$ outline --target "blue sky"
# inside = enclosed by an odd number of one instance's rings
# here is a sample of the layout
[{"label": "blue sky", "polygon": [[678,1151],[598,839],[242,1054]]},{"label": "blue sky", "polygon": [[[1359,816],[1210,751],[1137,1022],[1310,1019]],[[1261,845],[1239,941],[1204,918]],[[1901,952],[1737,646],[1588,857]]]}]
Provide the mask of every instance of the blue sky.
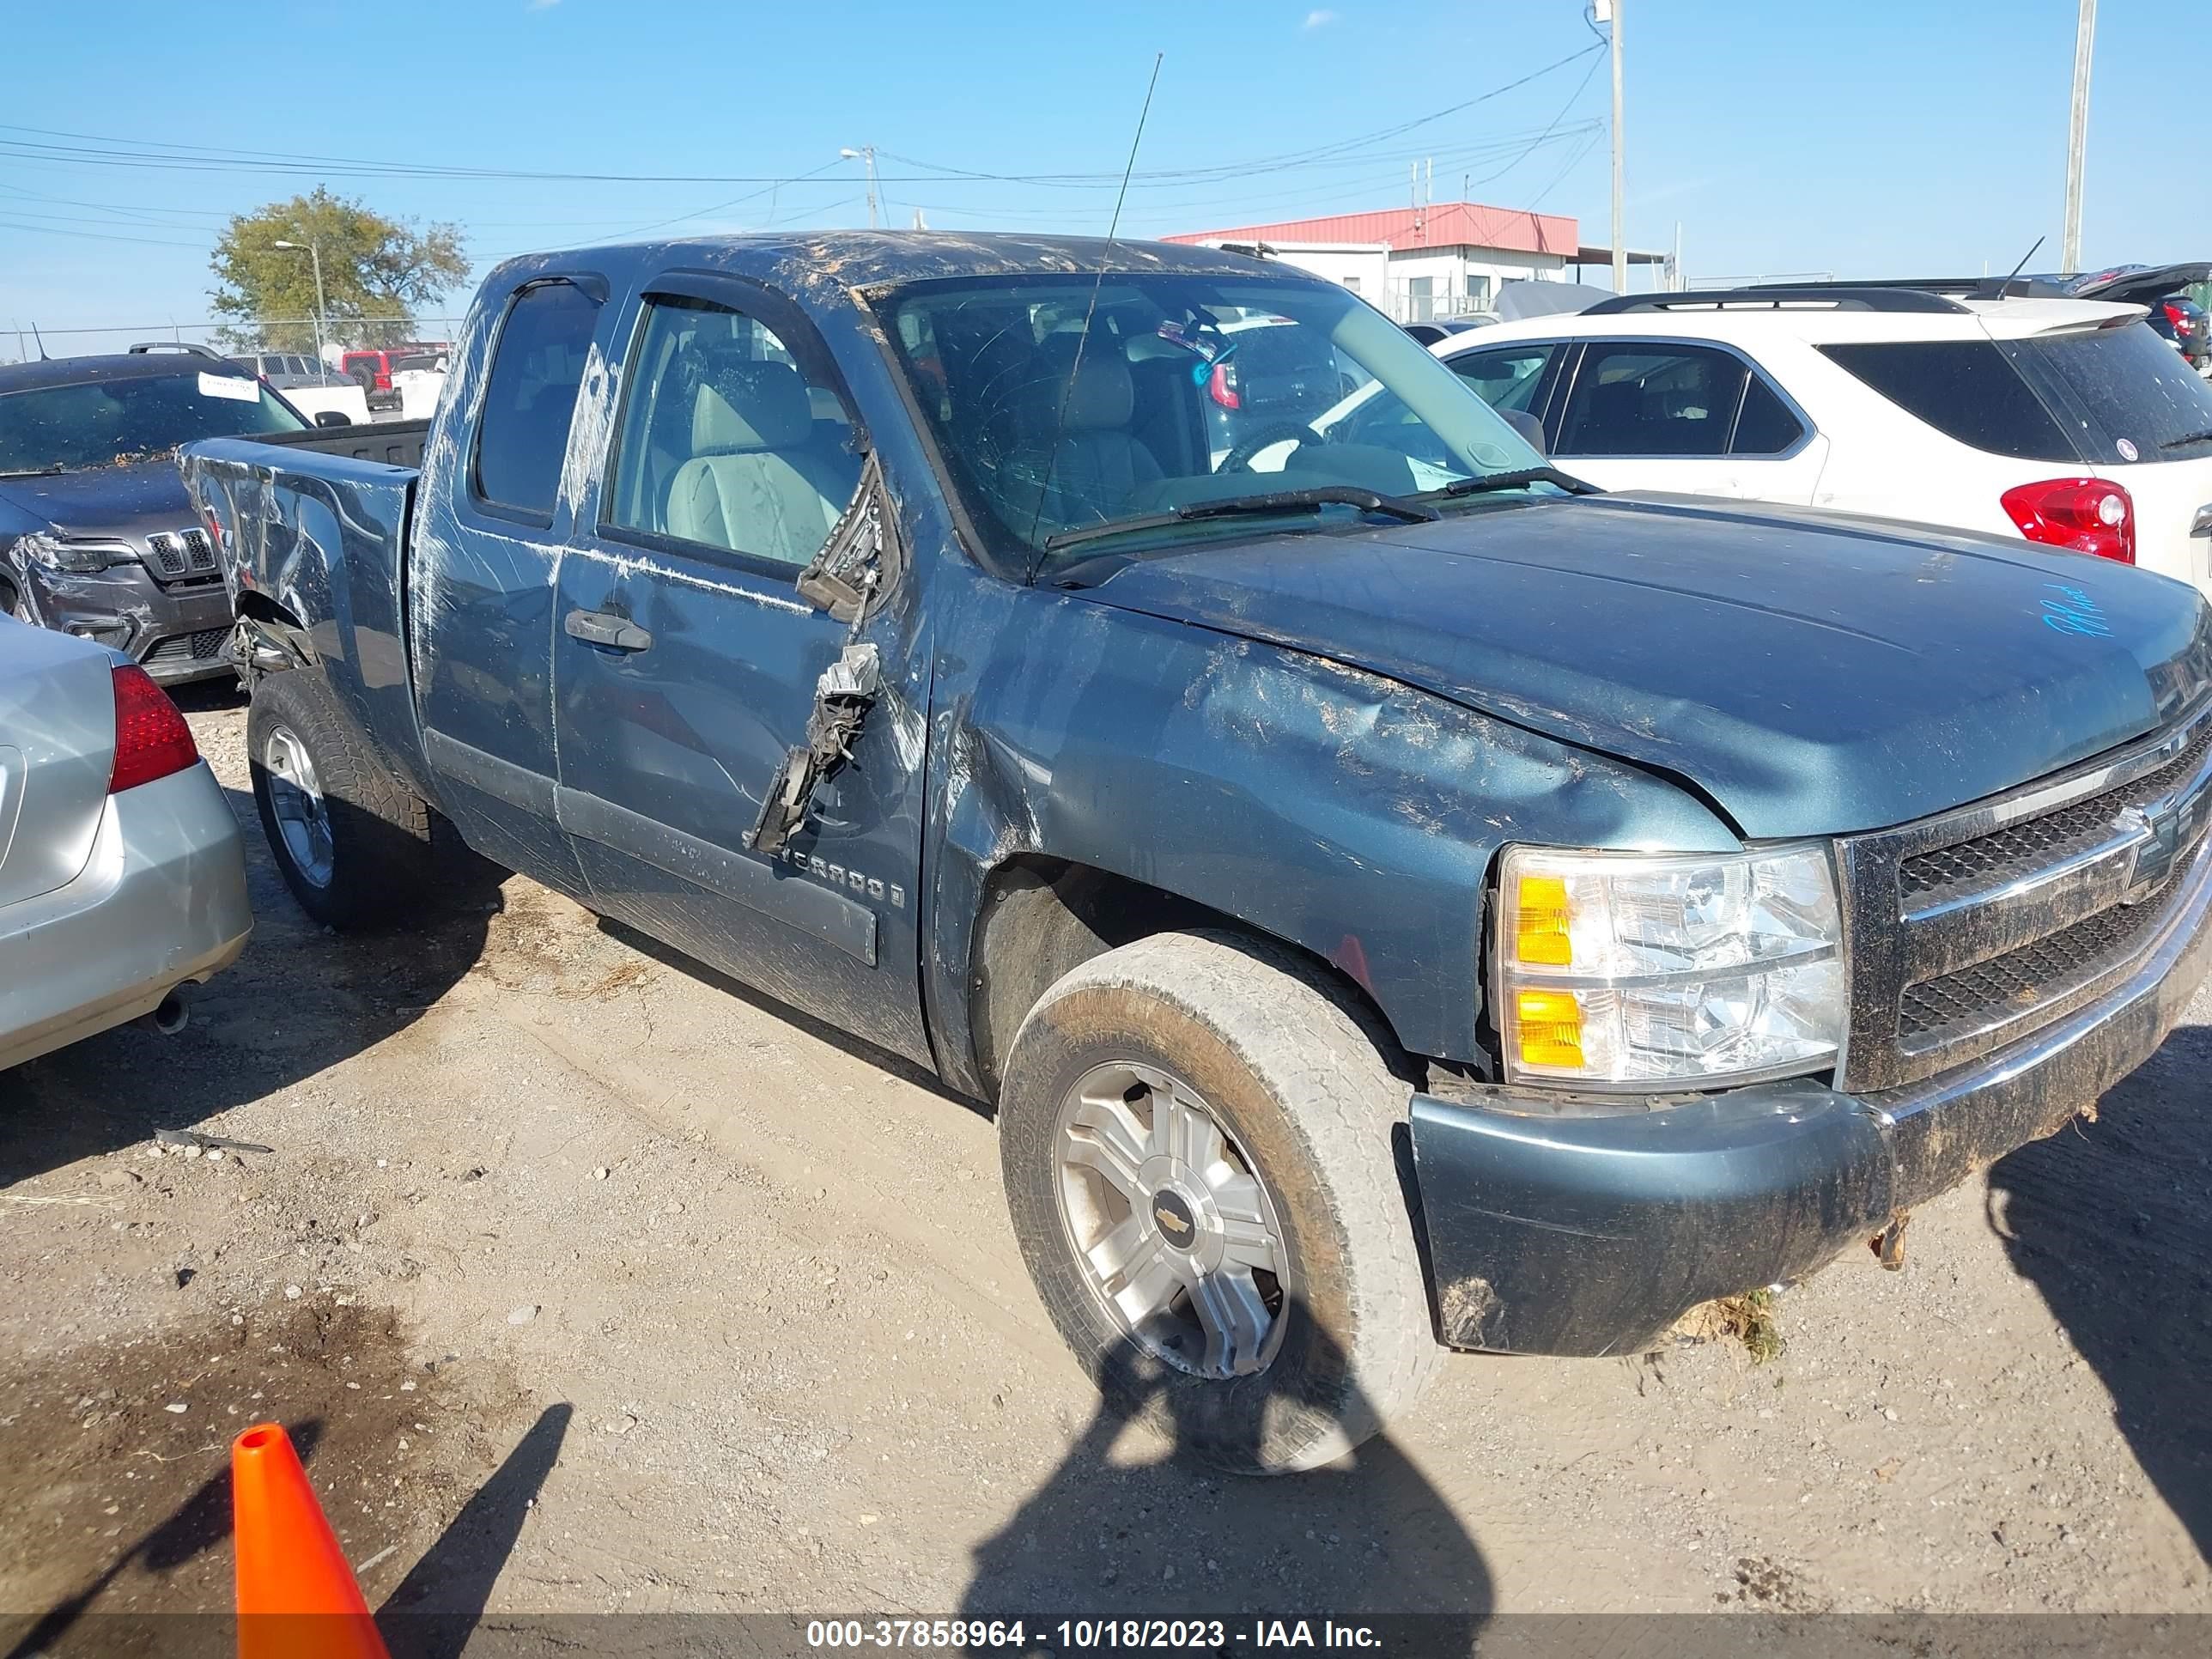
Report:
[{"label": "blue sky", "polygon": [[[839,149],[876,144],[890,222],[947,228],[1104,230],[1155,52],[1166,57],[1122,228],[1138,235],[1405,202],[1408,157],[1433,155],[1437,199],[1457,196],[1577,216],[1589,242],[1607,237],[1607,82],[1601,56],[1583,58],[1411,131],[1370,137],[1503,87],[1595,44],[1579,0],[1433,0],[1430,3],[1006,4],[995,0],[766,5],[729,0],[298,0],[287,3],[21,4],[3,24],[12,72],[0,130],[0,330],[33,321],[50,330],[204,319],[208,247],[225,216],[325,183],[384,212],[459,223],[479,264],[515,252],[638,233],[865,222],[860,171]],[[1875,0],[1816,8],[1755,0],[1626,0],[1628,240],[1662,247],[1680,222],[1691,276],[1971,272],[2009,267],[2039,234],[2056,263],[2075,11],[2074,0]],[[2212,255],[2201,221],[2203,153],[2184,148],[2202,107],[2200,38],[2176,39],[2188,8],[2109,0],[2100,8],[2083,256],[2092,264]],[[392,167],[805,179],[781,185],[342,175],[335,167],[143,167],[149,143],[358,160]],[[962,179],[953,171],[1067,178],[1056,183]],[[106,159],[26,153],[25,143],[108,151]],[[1291,167],[1279,157],[1366,140]]]}]

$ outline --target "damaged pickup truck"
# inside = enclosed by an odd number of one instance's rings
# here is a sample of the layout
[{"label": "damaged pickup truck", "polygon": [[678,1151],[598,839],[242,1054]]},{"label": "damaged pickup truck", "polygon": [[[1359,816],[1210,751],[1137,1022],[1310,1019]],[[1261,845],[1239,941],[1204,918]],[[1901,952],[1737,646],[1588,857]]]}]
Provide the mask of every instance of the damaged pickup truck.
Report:
[{"label": "damaged pickup truck", "polygon": [[[440,818],[471,848],[994,1103],[1013,1227],[1047,1310],[1099,1384],[1222,1466],[1282,1471],[1332,1459],[1410,1404],[1445,1347],[1592,1355],[1637,1351],[1699,1302],[1807,1274],[2014,1146],[2054,1131],[2155,1049],[2206,969],[2212,887],[2212,615],[2189,586],[2095,559],[1853,518],[1591,490],[1553,470],[1416,343],[1340,286],[1211,250],[1073,240],[844,234],[692,240],[526,258],[496,268],[479,295],[418,469],[236,439],[193,445],[182,465],[226,568],[249,676],[253,786],[285,880],[319,921],[381,924],[422,893]],[[1404,408],[1401,427],[1327,437],[1312,417],[1371,378]],[[1316,379],[1238,374],[1239,339],[1301,330]]]}]

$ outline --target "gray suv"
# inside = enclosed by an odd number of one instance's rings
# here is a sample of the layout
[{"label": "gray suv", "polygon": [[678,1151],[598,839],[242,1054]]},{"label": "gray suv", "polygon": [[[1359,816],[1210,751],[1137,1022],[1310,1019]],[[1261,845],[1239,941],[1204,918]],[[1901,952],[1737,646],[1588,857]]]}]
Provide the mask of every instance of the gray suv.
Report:
[{"label": "gray suv", "polygon": [[309,428],[292,405],[233,362],[193,353],[142,352],[0,366],[0,609],[26,622],[88,638],[120,652],[163,684],[230,673],[225,647],[231,623],[218,547],[191,509],[176,467],[173,452],[184,442],[226,435],[279,436]]}]

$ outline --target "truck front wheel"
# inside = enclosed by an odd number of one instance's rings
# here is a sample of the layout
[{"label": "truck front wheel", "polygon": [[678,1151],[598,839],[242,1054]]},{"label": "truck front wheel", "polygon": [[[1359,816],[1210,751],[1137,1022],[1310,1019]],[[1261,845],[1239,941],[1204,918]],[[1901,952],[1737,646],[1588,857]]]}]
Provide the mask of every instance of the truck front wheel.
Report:
[{"label": "truck front wheel", "polygon": [[434,872],[429,808],[393,775],[323,685],[301,671],[267,674],[254,687],[246,722],[252,791],[266,838],[279,872],[301,908],[317,922],[342,930],[396,920],[414,908],[431,885]]},{"label": "truck front wheel", "polygon": [[1267,1474],[1314,1468],[1342,1455],[1413,1402],[1437,1361],[1400,1150],[1409,1091],[1389,1063],[1395,1047],[1363,1007],[1293,953],[1224,933],[1159,934],[1093,958],[1054,983],[1022,1024],[1009,1055],[1000,1105],[1002,1164],[1015,1230],[1031,1276],[1056,1326],[1120,1415],[1145,1419],[1188,1454],[1221,1468]]}]

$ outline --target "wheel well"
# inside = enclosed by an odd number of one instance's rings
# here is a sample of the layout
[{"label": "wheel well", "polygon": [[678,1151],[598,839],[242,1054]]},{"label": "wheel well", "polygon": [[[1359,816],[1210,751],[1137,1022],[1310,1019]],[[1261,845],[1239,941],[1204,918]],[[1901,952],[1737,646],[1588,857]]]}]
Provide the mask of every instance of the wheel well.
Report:
[{"label": "wheel well", "polygon": [[1047,989],[1068,972],[1099,954],[1154,934],[1199,927],[1241,933],[1297,952],[1389,1032],[1389,1021],[1366,991],[1321,957],[1195,901],[1097,867],[1039,854],[1022,854],[994,867],[983,891],[970,966],[970,1027],[976,1065],[988,1097],[995,1099],[1008,1050],[1020,1024]]},{"label": "wheel well", "polygon": [[284,606],[265,594],[253,590],[248,590],[240,594],[234,609],[239,616],[297,629],[303,625]]}]

